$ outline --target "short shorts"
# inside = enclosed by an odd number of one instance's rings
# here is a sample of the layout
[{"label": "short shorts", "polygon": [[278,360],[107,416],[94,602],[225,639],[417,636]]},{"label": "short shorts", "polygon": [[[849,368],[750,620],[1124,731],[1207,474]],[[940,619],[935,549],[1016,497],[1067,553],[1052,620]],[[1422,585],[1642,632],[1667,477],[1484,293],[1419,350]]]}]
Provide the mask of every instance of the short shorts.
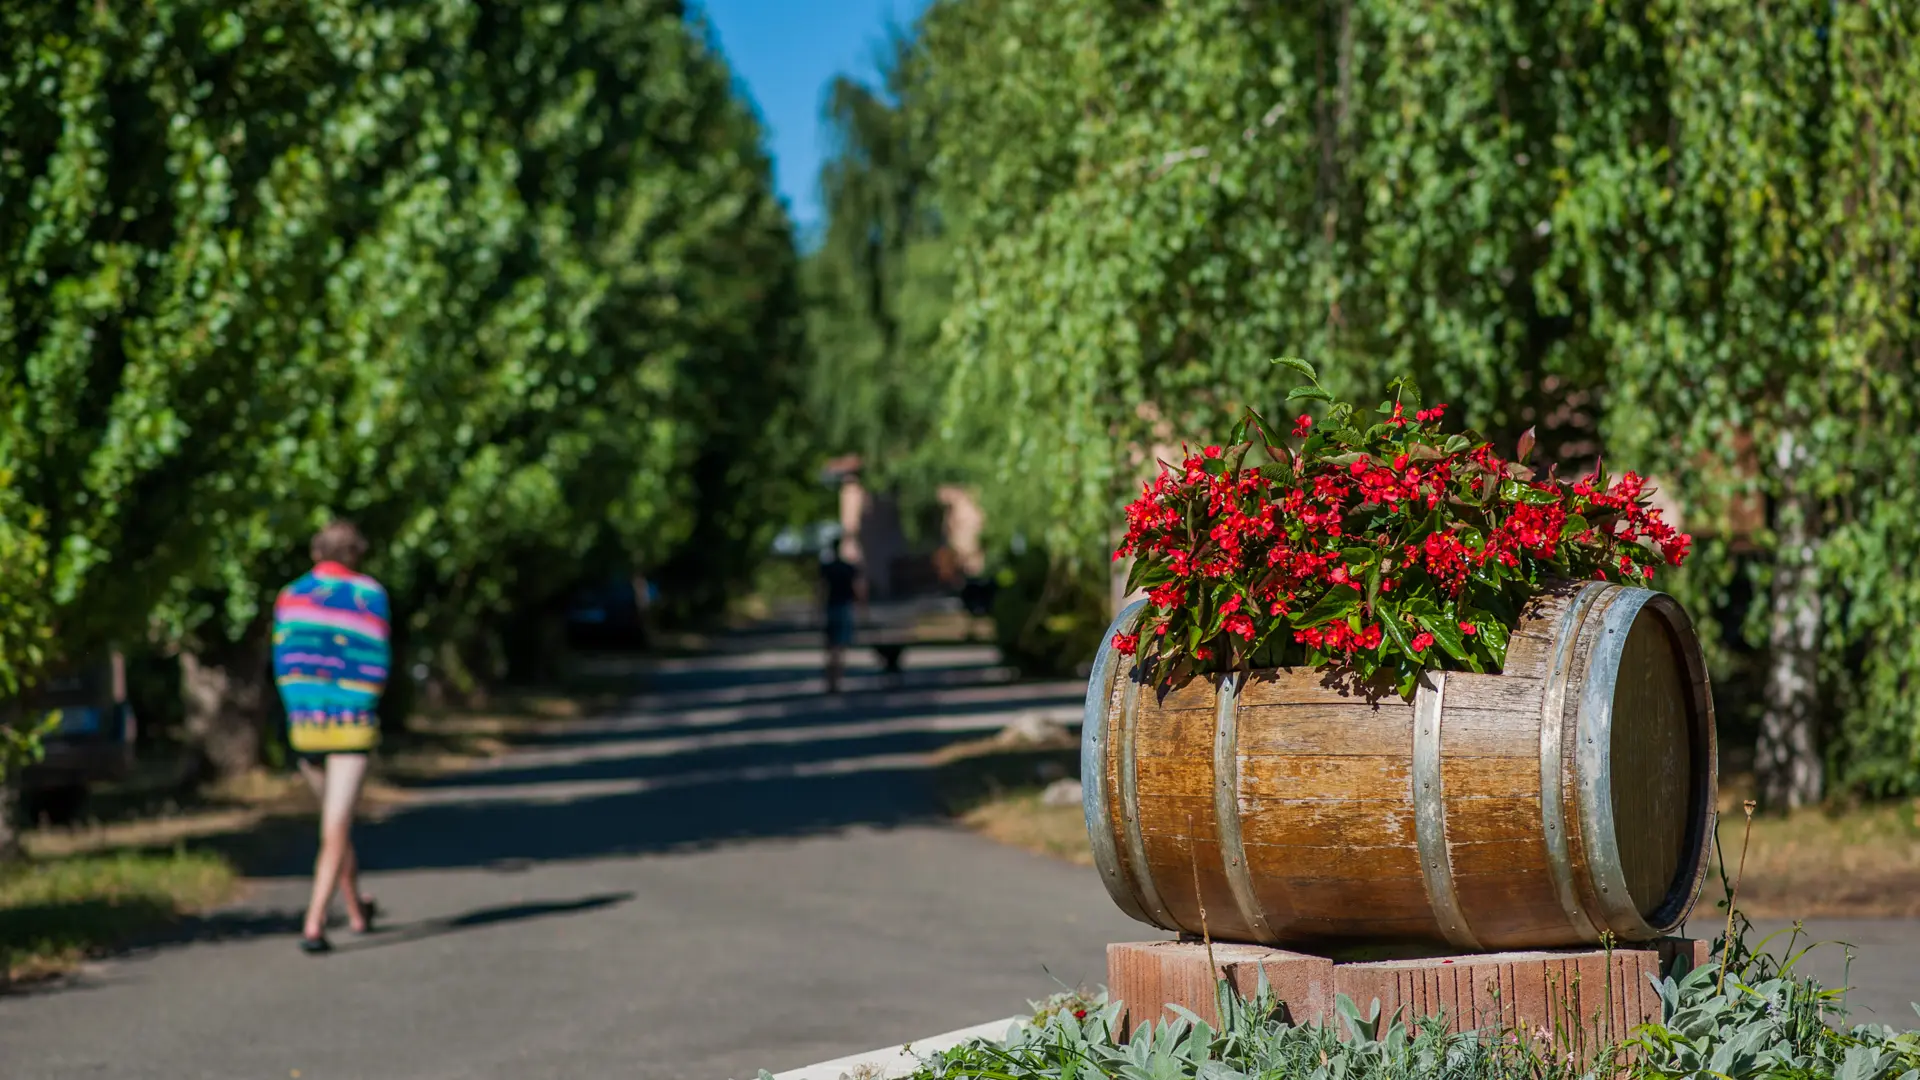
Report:
[{"label": "short shorts", "polygon": [[826,641],[829,646],[840,647],[851,645],[854,639],[855,625],[854,609],[852,605],[836,605],[826,608]]}]

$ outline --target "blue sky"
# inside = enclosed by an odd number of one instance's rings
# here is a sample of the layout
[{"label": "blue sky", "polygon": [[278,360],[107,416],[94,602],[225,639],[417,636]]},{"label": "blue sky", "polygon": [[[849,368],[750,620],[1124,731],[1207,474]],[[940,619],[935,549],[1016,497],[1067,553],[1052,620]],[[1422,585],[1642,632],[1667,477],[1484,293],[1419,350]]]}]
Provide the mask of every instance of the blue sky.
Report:
[{"label": "blue sky", "polygon": [[844,72],[870,82],[875,72],[873,58],[890,18],[905,28],[925,5],[925,0],[702,0],[701,5],[734,71],[750,93],[767,128],[778,188],[788,203],[797,226],[803,231],[819,218],[816,180],[827,142],[819,120],[823,89],[833,76]]}]

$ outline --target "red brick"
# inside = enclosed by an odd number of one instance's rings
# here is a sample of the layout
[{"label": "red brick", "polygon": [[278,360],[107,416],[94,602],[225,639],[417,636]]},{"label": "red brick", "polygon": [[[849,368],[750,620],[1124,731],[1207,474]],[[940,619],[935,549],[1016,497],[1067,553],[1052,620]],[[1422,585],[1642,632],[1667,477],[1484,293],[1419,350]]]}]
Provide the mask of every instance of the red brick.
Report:
[{"label": "red brick", "polygon": [[1704,963],[1706,943],[1672,938],[1647,947],[1606,950],[1550,950],[1336,964],[1326,957],[1259,946],[1215,943],[1211,967],[1204,943],[1163,941],[1109,945],[1109,992],[1128,1004],[1120,1026],[1124,1036],[1151,1018],[1173,1015],[1165,1007],[1176,1003],[1215,1023],[1214,979],[1223,978],[1243,997],[1253,996],[1261,972],[1296,1022],[1333,1022],[1335,995],[1346,994],[1365,1015],[1377,999],[1383,1024],[1398,1018],[1410,1024],[1445,1008],[1453,1030],[1495,1027],[1563,1034],[1582,1058],[1629,1034],[1635,1026],[1659,1015],[1658,996],[1646,975],[1671,969],[1676,957]]}]

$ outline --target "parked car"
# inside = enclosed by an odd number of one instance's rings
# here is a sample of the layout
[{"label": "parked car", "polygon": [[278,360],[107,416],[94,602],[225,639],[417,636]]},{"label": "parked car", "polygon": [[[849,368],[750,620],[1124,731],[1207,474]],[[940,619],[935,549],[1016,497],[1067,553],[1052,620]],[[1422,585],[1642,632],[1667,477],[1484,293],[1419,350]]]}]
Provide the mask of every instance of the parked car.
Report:
[{"label": "parked car", "polygon": [[125,777],[132,764],[137,722],[127,701],[124,659],[118,652],[108,652],[52,675],[21,700],[6,702],[3,707],[13,716],[38,716],[50,712],[56,714],[55,727],[43,740],[44,757],[23,770],[18,780],[26,820],[45,818],[59,824],[76,818],[91,784]]}]

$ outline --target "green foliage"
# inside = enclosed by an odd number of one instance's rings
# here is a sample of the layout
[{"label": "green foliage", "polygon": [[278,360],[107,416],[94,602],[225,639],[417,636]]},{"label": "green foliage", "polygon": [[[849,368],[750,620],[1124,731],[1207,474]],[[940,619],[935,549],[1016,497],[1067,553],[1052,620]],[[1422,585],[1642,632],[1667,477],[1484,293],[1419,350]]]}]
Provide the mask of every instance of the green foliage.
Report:
[{"label": "green foliage", "polygon": [[[1757,5],[1729,0],[1652,0],[1603,6],[1505,0],[1465,7],[1428,0],[1325,0],[1307,5],[941,0],[922,18],[896,125],[932,139],[922,218],[937,221],[950,285],[951,306],[932,357],[907,356],[890,377],[928,373],[945,392],[942,451],[970,472],[997,527],[1024,531],[1063,556],[1091,564],[1111,545],[1113,513],[1156,460],[1229,425],[1246,405],[1273,413],[1288,384],[1265,360],[1276,351],[1311,357],[1337,394],[1407,373],[1447,390],[1462,419],[1502,444],[1537,424],[1541,460],[1586,467],[1603,449],[1653,472],[1702,542],[1695,565],[1668,585],[1697,610],[1726,609],[1750,585],[1761,595],[1741,636],[1817,673],[1819,686],[1771,709],[1830,710],[1829,760],[1840,783],[1871,792],[1920,791],[1920,713],[1911,706],[1920,642],[1909,630],[1920,601],[1910,553],[1920,547],[1920,389],[1912,342],[1920,232],[1913,158],[1920,132],[1907,90],[1920,75],[1920,9],[1904,3]],[[1781,631],[1805,618],[1818,628],[1806,641]]]},{"label": "green foliage", "polygon": [[306,536],[331,514],[352,517],[374,542],[373,571],[391,590],[410,660],[477,634],[490,616],[540,603],[597,563],[683,564],[689,590],[740,576],[761,537],[756,516],[795,475],[779,454],[800,346],[794,256],[752,116],[698,28],[672,0],[416,0],[381,6],[337,0],[171,0],[140,5],[11,4],[0,20],[0,446],[1,672],[30,678],[50,624],[67,653],[139,637],[196,648],[240,639],[281,583],[303,568]]},{"label": "green foliage", "polygon": [[829,86],[823,116],[837,146],[818,178],[826,217],[816,246],[803,263],[811,365],[806,402],[822,454],[859,453],[865,482],[895,494],[910,519],[933,508],[938,484],[967,476],[967,451],[937,438],[947,379],[935,348],[952,289],[951,254],[935,204],[931,166],[939,135],[927,104],[920,61],[909,41],[895,32],[881,52],[877,86],[840,77]]},{"label": "green foliage", "polygon": [[1028,676],[1070,676],[1095,653],[1110,618],[1104,577],[1055,557],[1042,548],[1029,546],[1005,556],[993,573],[995,588],[991,611],[996,643],[1007,661]]}]

